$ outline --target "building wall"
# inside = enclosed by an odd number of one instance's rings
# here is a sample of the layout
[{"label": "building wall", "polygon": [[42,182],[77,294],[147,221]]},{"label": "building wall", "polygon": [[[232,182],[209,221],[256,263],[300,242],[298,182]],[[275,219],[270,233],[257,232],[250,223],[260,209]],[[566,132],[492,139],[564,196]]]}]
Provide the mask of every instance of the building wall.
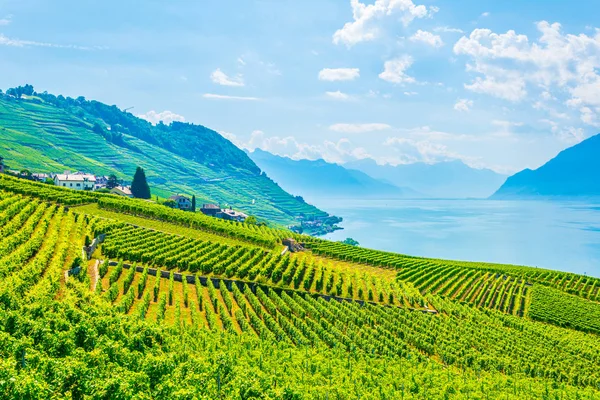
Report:
[{"label": "building wall", "polygon": [[88,182],[80,181],[62,181],[57,178],[55,180],[55,185],[57,186],[64,187],[76,190],[86,190],[84,189],[93,190],[94,188],[94,182],[86,181]]}]

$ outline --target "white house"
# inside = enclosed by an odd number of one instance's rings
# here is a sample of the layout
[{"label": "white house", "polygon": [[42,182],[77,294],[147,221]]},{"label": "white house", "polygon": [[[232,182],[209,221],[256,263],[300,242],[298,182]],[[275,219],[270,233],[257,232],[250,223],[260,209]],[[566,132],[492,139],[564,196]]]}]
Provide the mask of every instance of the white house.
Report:
[{"label": "white house", "polygon": [[111,189],[110,193],[115,194],[120,196],[132,198],[133,196],[130,187],[122,186],[117,186],[112,189]]},{"label": "white house", "polygon": [[192,203],[190,199],[184,196],[179,195],[175,195],[168,198],[171,200],[175,202],[175,207],[182,210],[191,210],[192,206]]},{"label": "white house", "polygon": [[65,187],[76,190],[94,190],[96,179],[94,175],[84,174],[58,174],[54,176],[54,181],[56,186]]}]

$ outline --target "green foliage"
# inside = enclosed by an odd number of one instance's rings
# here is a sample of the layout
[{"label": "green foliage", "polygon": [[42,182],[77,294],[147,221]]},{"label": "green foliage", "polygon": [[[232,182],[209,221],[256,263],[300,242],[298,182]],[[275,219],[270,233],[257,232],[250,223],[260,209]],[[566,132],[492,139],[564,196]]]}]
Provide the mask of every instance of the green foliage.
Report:
[{"label": "green foliage", "polygon": [[146,176],[144,171],[141,167],[137,167],[136,171],[133,178],[131,185],[131,190],[133,197],[143,199],[150,199],[151,195],[150,188],[147,182]]},{"label": "green foliage", "polygon": [[346,239],[341,242],[341,243],[346,244],[352,246],[359,246],[359,242],[351,238],[346,238]]},{"label": "green foliage", "polygon": [[600,334],[600,303],[590,301],[571,295],[564,294],[558,290],[540,285],[534,285],[532,292],[531,303],[528,314],[533,319],[551,323],[556,325],[593,333]]}]

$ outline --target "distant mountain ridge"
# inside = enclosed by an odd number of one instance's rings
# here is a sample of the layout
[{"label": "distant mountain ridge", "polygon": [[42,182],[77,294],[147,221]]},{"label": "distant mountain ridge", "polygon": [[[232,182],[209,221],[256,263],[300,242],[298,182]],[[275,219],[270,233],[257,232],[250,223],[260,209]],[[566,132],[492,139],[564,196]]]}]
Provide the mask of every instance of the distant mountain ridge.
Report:
[{"label": "distant mountain ridge", "polygon": [[541,198],[548,197],[569,198],[592,197],[600,197],[600,133],[584,141],[561,152],[555,157],[536,170],[526,169],[508,178],[504,184],[491,198],[498,199]]},{"label": "distant mountain ridge", "polygon": [[347,169],[337,164],[327,162],[321,159],[317,160],[297,160],[272,154],[260,149],[256,149],[252,152],[248,152],[251,159],[271,178],[280,184],[286,190],[292,193],[310,198],[327,197],[353,197],[357,198],[372,197],[418,197],[420,194],[411,189],[398,187],[392,184],[380,181],[360,171]]},{"label": "distant mountain ridge", "polygon": [[364,159],[346,163],[342,166],[348,169],[359,170],[374,178],[399,186],[408,187],[426,195],[437,198],[487,198],[499,188],[507,177],[488,169],[474,169],[459,161],[444,162],[433,164],[420,163],[393,165],[378,165],[373,159]]}]

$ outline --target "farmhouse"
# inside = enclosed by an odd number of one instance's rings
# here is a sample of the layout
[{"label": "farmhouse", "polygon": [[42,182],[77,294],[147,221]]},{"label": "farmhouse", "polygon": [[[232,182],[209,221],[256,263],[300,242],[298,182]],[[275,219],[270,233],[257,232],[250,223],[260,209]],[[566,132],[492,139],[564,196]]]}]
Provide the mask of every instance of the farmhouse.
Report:
[{"label": "farmhouse", "polygon": [[175,207],[181,210],[191,210],[192,206],[192,203],[190,199],[184,196],[178,195],[174,195],[168,198],[171,200],[175,202]]},{"label": "farmhouse", "polygon": [[244,222],[245,220],[248,216],[246,214],[234,210],[230,207],[229,209],[225,209],[221,210],[221,218],[225,219],[226,220],[231,220],[240,222]]},{"label": "farmhouse", "polygon": [[94,175],[84,174],[58,174],[54,176],[54,181],[56,186],[65,187],[76,190],[93,190],[96,182],[96,179]]},{"label": "farmhouse", "polygon": [[203,214],[214,217],[217,217],[220,212],[221,212],[221,208],[217,205],[213,204],[203,204],[201,211]]},{"label": "farmhouse", "polygon": [[112,189],[111,189],[110,193],[115,194],[120,196],[132,198],[133,196],[130,187],[122,186],[117,186]]}]

